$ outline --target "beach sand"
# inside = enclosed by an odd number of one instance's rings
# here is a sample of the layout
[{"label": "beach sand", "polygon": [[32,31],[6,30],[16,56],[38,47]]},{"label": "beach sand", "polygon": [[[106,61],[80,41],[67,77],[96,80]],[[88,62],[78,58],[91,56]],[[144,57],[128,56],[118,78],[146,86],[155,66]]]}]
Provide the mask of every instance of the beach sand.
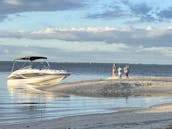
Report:
[{"label": "beach sand", "polygon": [[[0,129],[126,129],[124,128],[131,129],[160,129],[168,127],[168,125],[172,124],[172,103],[165,104],[153,106],[149,108],[126,108],[114,109],[114,113],[106,113],[89,115],[77,116],[73,116],[62,118],[50,120],[45,120],[34,122],[17,124],[5,125],[0,125]],[[131,96],[166,96],[164,95],[172,96],[172,78],[168,77],[164,78],[165,77],[131,77],[133,78],[120,80],[112,79],[83,81],[63,84],[58,84],[58,85],[40,88],[42,90],[56,93],[60,92],[61,93],[78,95],[91,96],[99,97],[100,96],[109,97],[116,96],[114,97]]]}]

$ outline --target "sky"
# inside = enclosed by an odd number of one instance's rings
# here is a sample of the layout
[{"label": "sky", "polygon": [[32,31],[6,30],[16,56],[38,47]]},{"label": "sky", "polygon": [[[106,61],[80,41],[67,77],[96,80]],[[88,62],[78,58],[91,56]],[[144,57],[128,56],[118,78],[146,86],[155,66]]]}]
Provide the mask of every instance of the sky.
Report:
[{"label": "sky", "polygon": [[109,63],[127,63],[160,64],[172,64],[172,1],[170,0],[145,0],[0,0],[0,60],[2,61],[15,59],[17,57],[37,55],[38,56],[48,56],[49,61],[62,62],[86,62]]}]

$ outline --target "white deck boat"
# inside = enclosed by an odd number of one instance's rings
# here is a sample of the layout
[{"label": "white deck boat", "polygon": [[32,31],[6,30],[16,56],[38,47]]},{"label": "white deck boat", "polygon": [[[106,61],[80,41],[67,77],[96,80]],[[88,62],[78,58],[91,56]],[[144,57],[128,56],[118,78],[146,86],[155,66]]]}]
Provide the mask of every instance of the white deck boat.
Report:
[{"label": "white deck boat", "polygon": [[[7,83],[11,85],[15,85],[28,84],[36,86],[41,86],[54,85],[58,83],[62,80],[69,76],[71,74],[63,70],[56,70],[50,69],[50,66],[48,62],[47,61],[47,57],[37,56],[27,56],[25,57],[15,59],[13,65],[12,69],[12,73],[8,76],[8,81]],[[37,60],[46,60],[42,63],[40,63],[42,67],[40,68],[34,68],[34,62]],[[24,61],[24,63],[21,68],[17,69],[19,68],[16,69],[16,63],[20,61]],[[20,65],[21,67],[21,62]],[[38,62],[37,63],[38,65]]]}]

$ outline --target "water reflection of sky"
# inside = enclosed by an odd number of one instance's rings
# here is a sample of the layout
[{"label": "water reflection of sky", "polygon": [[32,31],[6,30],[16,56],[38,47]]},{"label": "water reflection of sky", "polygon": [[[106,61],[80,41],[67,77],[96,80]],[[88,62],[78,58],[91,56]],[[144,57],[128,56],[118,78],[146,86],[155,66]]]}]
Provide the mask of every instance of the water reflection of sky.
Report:
[{"label": "water reflection of sky", "polygon": [[[157,104],[172,102],[172,97],[143,97],[115,98],[114,97],[108,98],[85,97],[77,96],[72,96],[60,94],[54,94],[50,92],[40,91],[41,90],[36,90],[29,86],[25,86],[13,87],[7,86],[6,81],[6,77],[10,74],[1,72],[0,75],[0,83],[1,81],[0,90],[0,123],[6,123],[28,121],[47,119],[63,117],[64,116],[76,115],[89,114],[109,112],[116,111],[111,109],[113,109],[123,107],[148,107]],[[87,75],[82,75],[85,76]]]}]

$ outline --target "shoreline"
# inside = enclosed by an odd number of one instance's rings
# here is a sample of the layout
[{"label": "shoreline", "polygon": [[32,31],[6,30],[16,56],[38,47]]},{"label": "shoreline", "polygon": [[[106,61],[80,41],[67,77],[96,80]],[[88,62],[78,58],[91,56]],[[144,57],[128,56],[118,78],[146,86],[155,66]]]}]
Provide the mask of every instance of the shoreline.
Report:
[{"label": "shoreline", "polygon": [[87,115],[70,116],[61,118],[57,118],[49,120],[45,120],[33,122],[20,123],[16,124],[12,124],[0,125],[0,129],[94,129],[112,129],[116,128],[121,129],[127,128],[128,129],[161,129],[166,129],[171,123],[172,125],[172,103],[169,103],[165,104],[155,105],[148,108],[119,108],[117,112],[107,113],[103,113]]},{"label": "shoreline", "polygon": [[[57,118],[50,120],[45,120],[34,122],[16,124],[0,125],[0,129],[59,129],[113,129],[115,128],[122,129],[126,128],[131,129],[151,129],[164,128],[168,127],[168,125],[172,124],[172,101],[171,103],[165,104],[155,105],[148,108],[116,108],[117,112],[115,111],[111,113],[104,113],[88,115],[70,116],[62,118]],[[72,95],[78,95],[94,97],[114,97],[147,96],[172,96],[172,77],[132,77],[129,79],[123,79],[119,80],[114,79],[108,80],[110,79],[93,80],[81,81],[68,83],[64,83],[52,86],[38,88],[46,92],[61,93]]]}]

